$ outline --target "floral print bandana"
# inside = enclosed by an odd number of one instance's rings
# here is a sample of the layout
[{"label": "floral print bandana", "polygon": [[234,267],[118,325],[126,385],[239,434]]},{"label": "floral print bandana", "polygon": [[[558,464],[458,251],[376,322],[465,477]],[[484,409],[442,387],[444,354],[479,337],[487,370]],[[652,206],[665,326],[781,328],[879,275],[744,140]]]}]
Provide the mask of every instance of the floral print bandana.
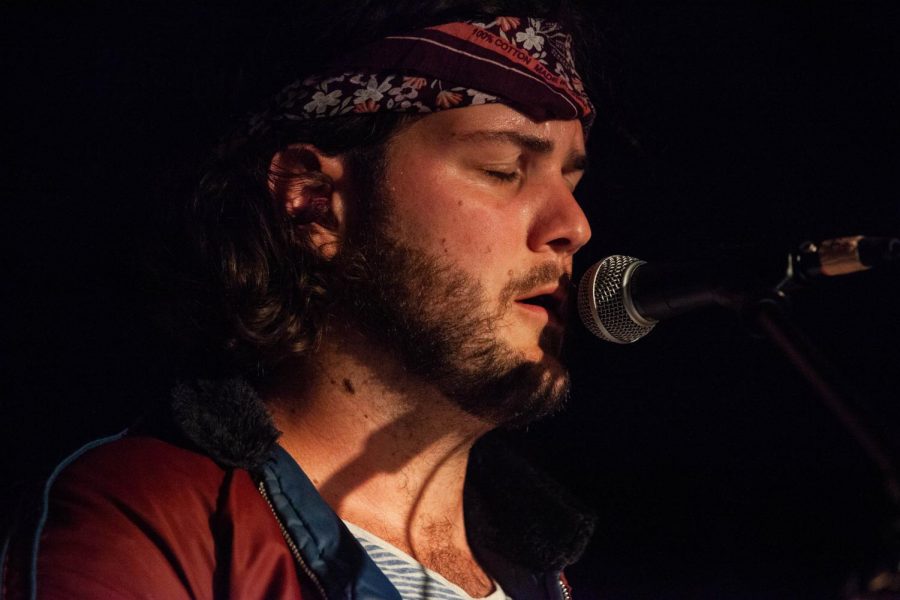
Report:
[{"label": "floral print bandana", "polygon": [[454,108],[491,103],[507,104],[536,119],[581,119],[586,131],[593,118],[594,110],[575,67],[572,55],[572,39],[557,23],[535,18],[499,17],[489,22],[454,22],[387,37],[347,54],[320,73],[292,83],[279,93],[271,110],[253,117],[250,130],[254,134],[280,120],[298,120],[383,111],[427,113]]}]

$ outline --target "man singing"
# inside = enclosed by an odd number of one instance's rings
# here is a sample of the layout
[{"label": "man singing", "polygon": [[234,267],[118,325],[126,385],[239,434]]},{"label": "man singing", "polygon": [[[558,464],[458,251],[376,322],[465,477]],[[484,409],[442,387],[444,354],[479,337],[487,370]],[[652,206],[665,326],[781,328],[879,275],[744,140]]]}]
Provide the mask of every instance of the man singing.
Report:
[{"label": "man singing", "polygon": [[186,209],[186,246],[179,255],[183,327],[202,377],[178,384],[166,406],[121,435],[91,443],[55,469],[32,521],[15,532],[4,562],[3,593],[11,598],[569,598],[562,568],[578,559],[592,525],[554,485],[497,446],[473,445],[495,427],[522,425],[559,409],[568,391],[568,376],[560,357],[573,256],[590,238],[590,228],[573,194],[585,167],[585,136],[594,112],[574,63],[568,13],[539,2],[498,2],[479,7],[423,8],[420,14],[374,24],[370,43],[343,40],[335,59],[291,83],[245,127],[222,144]]}]

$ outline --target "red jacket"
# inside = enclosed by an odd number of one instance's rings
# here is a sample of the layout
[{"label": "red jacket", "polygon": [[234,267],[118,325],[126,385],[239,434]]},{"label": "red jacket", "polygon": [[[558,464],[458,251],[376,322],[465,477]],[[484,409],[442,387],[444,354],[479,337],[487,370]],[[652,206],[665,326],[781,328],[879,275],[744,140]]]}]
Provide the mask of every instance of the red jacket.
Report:
[{"label": "red jacket", "polygon": [[[317,598],[306,582],[299,582],[292,556],[271,511],[246,470],[222,468],[208,457],[150,437],[127,437],[88,451],[62,471],[52,487],[46,519],[40,534],[36,568],[38,597],[50,599],[95,598],[154,598],[175,600],[197,598]],[[23,563],[32,559],[33,540],[22,534],[15,536],[4,575],[4,599],[25,598],[29,582],[21,581],[31,566]]]},{"label": "red jacket", "polygon": [[[275,432],[261,403],[247,385],[239,381],[176,388],[169,418],[135,432],[91,443],[57,468],[47,485],[37,511],[19,524],[3,557],[0,600],[97,598],[394,598],[398,595],[284,451],[274,445]],[[504,457],[501,469],[488,466],[504,452],[493,446],[473,458],[466,489],[466,520],[477,556],[507,592],[517,598],[566,598],[567,589],[560,582],[560,569],[578,557],[586,542],[593,522],[556,496],[554,484]],[[532,511],[513,510],[509,500],[525,496]],[[507,489],[522,482],[533,485],[527,495]]]}]

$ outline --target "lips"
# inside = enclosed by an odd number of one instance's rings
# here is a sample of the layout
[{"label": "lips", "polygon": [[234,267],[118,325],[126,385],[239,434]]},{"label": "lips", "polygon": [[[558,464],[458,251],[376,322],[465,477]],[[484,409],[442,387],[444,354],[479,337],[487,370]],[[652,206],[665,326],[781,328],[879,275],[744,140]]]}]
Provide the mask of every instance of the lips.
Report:
[{"label": "lips", "polygon": [[565,313],[564,308],[567,295],[566,289],[561,285],[555,285],[536,290],[533,290],[526,295],[514,299],[514,301],[524,309],[532,312],[547,314],[550,321],[560,324],[564,322]]}]

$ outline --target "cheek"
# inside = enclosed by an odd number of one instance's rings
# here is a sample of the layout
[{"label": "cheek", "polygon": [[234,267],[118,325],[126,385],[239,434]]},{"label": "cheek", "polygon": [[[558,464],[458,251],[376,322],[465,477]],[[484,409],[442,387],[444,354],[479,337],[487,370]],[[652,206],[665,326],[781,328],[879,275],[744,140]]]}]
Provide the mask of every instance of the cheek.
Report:
[{"label": "cheek", "polygon": [[525,208],[486,192],[484,186],[470,182],[452,167],[426,168],[423,164],[418,171],[421,175],[417,178],[404,176],[396,178],[391,190],[395,208],[394,227],[403,242],[433,254],[442,255],[470,271],[473,266],[483,270],[502,265],[505,270],[516,269],[514,253],[526,248],[528,215]]}]

